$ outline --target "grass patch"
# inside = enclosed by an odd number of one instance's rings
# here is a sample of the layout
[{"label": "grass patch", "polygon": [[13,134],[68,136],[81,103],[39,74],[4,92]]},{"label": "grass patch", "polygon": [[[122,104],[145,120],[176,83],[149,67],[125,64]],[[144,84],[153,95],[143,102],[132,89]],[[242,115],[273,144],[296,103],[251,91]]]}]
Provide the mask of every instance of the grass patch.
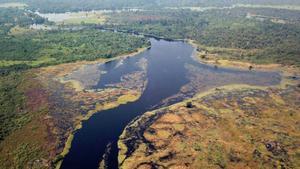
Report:
[{"label": "grass patch", "polygon": [[61,154],[58,155],[53,161],[53,162],[56,167],[54,168],[59,169],[62,163],[65,156],[69,153],[72,143],[72,142],[74,138],[74,134],[70,134],[65,144],[65,146]]},{"label": "grass patch", "polygon": [[105,23],[106,19],[106,18],[103,14],[95,12],[94,13],[90,12],[88,13],[80,13],[71,15],[71,18],[63,21],[66,24],[101,24]]},{"label": "grass patch", "polygon": [[120,97],[119,97],[117,102],[120,104],[125,104],[129,102],[133,102],[137,100],[139,98],[135,95],[129,94],[125,95],[124,95]]}]

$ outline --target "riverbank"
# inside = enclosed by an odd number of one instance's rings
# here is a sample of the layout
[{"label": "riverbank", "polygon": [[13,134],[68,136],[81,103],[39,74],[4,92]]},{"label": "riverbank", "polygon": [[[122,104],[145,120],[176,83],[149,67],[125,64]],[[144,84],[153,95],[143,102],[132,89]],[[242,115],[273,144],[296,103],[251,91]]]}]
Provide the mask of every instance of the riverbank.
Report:
[{"label": "riverbank", "polygon": [[[261,87],[245,85],[231,85],[220,87],[199,94],[193,98],[176,104],[146,113],[128,125],[120,137],[118,144],[120,149],[119,154],[119,165],[121,169],[130,169],[128,168],[159,166],[167,168],[179,167],[188,168],[213,168],[230,166],[234,168],[243,168],[247,167],[254,168],[258,166],[265,167],[282,165],[280,166],[293,167],[298,166],[300,162],[297,158],[297,152],[300,150],[295,145],[299,144],[297,133],[299,134],[299,129],[296,129],[292,126],[299,121],[300,117],[296,112],[300,110],[298,104],[300,96],[300,88],[294,84],[300,83],[298,79],[295,83],[286,85],[285,81],[279,85],[271,87]],[[284,139],[281,134],[285,134]],[[130,140],[135,140],[135,142],[130,142]]]},{"label": "riverbank", "polygon": [[[205,47],[200,45],[194,41],[192,40],[187,40],[187,42],[195,48],[195,50],[194,57],[199,61],[206,64],[228,68],[236,68],[244,70],[253,70],[272,71],[277,70],[283,67],[282,65],[278,64],[257,64],[244,61],[234,60],[229,60],[216,53],[211,53],[211,51],[209,51],[209,47]],[[235,51],[239,49],[226,49],[230,51]]]},{"label": "riverbank", "polygon": [[[79,128],[83,127],[81,125],[82,119],[77,119],[80,121],[81,121],[79,125],[77,126],[76,124],[76,129],[78,127]],[[242,86],[230,86],[233,87],[240,88]],[[71,147],[66,147],[69,149]],[[89,118],[86,119],[88,119],[90,118],[87,116],[85,116]],[[111,93],[111,92],[112,91],[108,92]],[[90,113],[93,114],[93,113],[94,112]],[[95,97],[94,99],[96,99]],[[103,110],[105,110],[104,108]],[[100,110],[100,109],[99,108],[99,110]]]},{"label": "riverbank", "polygon": [[[131,53],[119,55],[118,57],[110,59],[99,59],[95,61],[82,61],[38,68],[16,72],[1,77],[1,82],[3,99],[10,104],[5,104],[1,109],[5,111],[14,112],[14,114],[8,113],[4,120],[11,120],[10,124],[4,121],[3,125],[8,125],[8,127],[3,127],[8,134],[0,143],[1,156],[0,157],[0,168],[11,168],[14,166],[19,166],[37,168],[53,168],[68,151],[72,141],[73,131],[83,120],[87,119],[98,110],[111,108],[127,102],[132,102],[140,97],[142,88],[138,86],[134,91],[128,88],[124,88],[104,91],[101,93],[94,91],[89,92],[82,90],[77,91],[70,82],[61,83],[60,78],[68,75],[84,66],[94,64],[96,65],[86,75],[91,75],[92,71],[97,67],[97,64],[104,64],[108,62],[137,55],[147,50],[148,46],[143,47]],[[107,103],[100,104],[96,104],[97,101],[102,102],[102,99],[107,99]],[[137,80],[140,76],[133,76],[130,81]],[[108,99],[109,96],[116,98],[116,101]],[[15,110],[10,109],[16,106]],[[9,91],[3,91],[5,89],[9,89]],[[97,75],[98,71],[93,74]]]},{"label": "riverbank", "polygon": [[[196,49],[199,47],[192,42],[188,41],[195,48],[194,55],[195,59],[202,63],[214,66],[241,70],[254,71],[278,71],[282,76],[281,82],[277,85],[267,86],[244,85],[236,84],[223,86],[212,89],[206,92],[201,92],[192,98],[176,104],[158,109],[144,114],[127,125],[119,139],[118,144],[119,150],[119,165],[121,169],[126,169],[140,167],[150,167],[159,166],[169,168],[181,166],[184,162],[186,168],[223,167],[227,166],[244,167],[257,167],[256,159],[260,162],[260,166],[268,166],[279,165],[288,167],[291,166],[296,166],[300,163],[295,154],[299,149],[293,147],[296,143],[297,138],[294,132],[286,122],[293,123],[295,118],[299,120],[300,116],[295,115],[295,111],[300,110],[297,101],[300,97],[300,72],[297,67],[283,66],[278,64],[260,65],[245,62],[224,60],[216,62],[215,58],[201,59],[201,53]],[[291,142],[287,142],[279,139],[280,134],[274,134],[274,128],[273,124],[274,120],[283,127],[280,132],[287,131]],[[258,153],[262,155],[257,159],[248,158],[251,153]],[[255,139],[254,143],[248,143],[249,141],[243,132],[249,135]],[[277,121],[277,116],[286,116],[285,113],[289,113],[290,117]],[[271,149],[267,148],[270,145],[282,152],[279,154]],[[272,130],[264,136],[265,133],[260,131],[265,129]],[[247,151],[243,151],[238,147],[248,147]],[[242,123],[243,121],[250,122],[252,126]],[[236,116],[237,111],[239,114],[235,121],[232,116]],[[241,124],[237,126],[226,124],[232,124],[241,123]],[[254,127],[253,131],[248,130],[248,127]],[[198,134],[205,135],[206,140]],[[234,138],[230,142],[227,137]],[[224,132],[224,128],[228,129],[229,131]],[[195,124],[203,124],[197,127]],[[237,137],[243,137],[242,141]],[[204,124],[205,130],[201,131],[203,127]],[[191,103],[191,107],[186,106]],[[215,130],[213,126],[218,126]],[[201,159],[197,158],[201,155]]]},{"label": "riverbank", "polygon": [[[87,114],[79,114],[73,117],[72,116],[73,121],[74,129],[68,131],[65,135],[68,135],[65,145],[61,153],[54,160],[56,164],[56,168],[60,168],[63,159],[68,153],[71,147],[72,141],[74,137],[74,133],[82,127],[82,122],[87,120],[96,113],[100,111],[111,109],[117,107],[122,104],[126,104],[138,100],[146,86],[146,80],[140,87],[135,83],[140,83],[139,77],[140,78],[145,75],[146,67],[143,65],[141,65],[143,74],[139,75],[132,75],[132,80],[137,82],[133,82],[132,85],[137,85],[134,90],[125,88],[125,86],[116,88],[111,88],[100,91],[94,90],[89,90],[79,81],[75,79],[67,80],[63,79],[69,76],[74,72],[82,70],[82,72],[85,66],[91,67],[93,68],[88,70],[90,74],[97,73],[97,79],[100,79],[101,74],[95,69],[98,69],[99,65],[118,60],[126,59],[126,58],[135,56],[147,50],[150,47],[143,47],[145,48],[140,48],[135,52],[128,54],[124,54],[114,58],[108,59],[100,59],[93,61],[82,61],[43,68],[38,70],[39,77],[43,77],[43,81],[53,80],[57,81],[65,86],[69,90],[73,91],[71,95],[72,96],[67,99],[79,101],[84,103],[83,107],[83,111],[87,111]],[[85,76],[84,74],[81,76]],[[104,103],[100,102],[104,101]]]},{"label": "riverbank", "polygon": [[[54,78],[58,79],[61,83],[67,84],[68,83],[77,91],[82,91],[84,90],[84,86],[79,81],[73,80],[65,80],[62,78],[75,71],[81,69],[85,66],[95,64],[93,65],[100,64],[104,64],[113,61],[121,59],[126,59],[126,58],[135,56],[149,49],[152,46],[148,46],[146,47],[136,49],[136,51],[128,54],[124,54],[108,59],[98,59],[94,61],[79,61],[72,63],[63,64],[55,66],[52,66],[45,69],[46,72],[51,71],[61,70],[58,74],[56,74]],[[66,70],[62,70],[61,71],[62,68]]]},{"label": "riverbank", "polygon": [[[268,72],[277,71],[282,75],[283,79],[283,81],[289,81],[300,77],[300,68],[296,66],[292,66],[279,64],[259,64],[251,63],[246,61],[234,60],[229,60],[217,54],[213,54],[209,52],[211,51],[201,49],[201,45],[199,46],[195,41],[191,40],[186,40],[189,44],[193,46],[195,49],[193,56],[198,62],[213,66],[216,68],[220,67],[221,68],[225,68],[236,69],[254,71],[264,71]],[[283,83],[280,84],[283,85]]]}]

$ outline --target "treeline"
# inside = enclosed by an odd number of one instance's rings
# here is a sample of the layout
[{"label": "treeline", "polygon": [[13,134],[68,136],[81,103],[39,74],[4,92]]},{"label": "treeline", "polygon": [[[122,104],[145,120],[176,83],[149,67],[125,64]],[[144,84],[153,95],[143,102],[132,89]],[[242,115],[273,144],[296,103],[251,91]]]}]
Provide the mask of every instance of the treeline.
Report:
[{"label": "treeline", "polygon": [[300,24],[297,22],[282,24],[272,22],[271,18],[258,19],[256,18],[247,18],[250,12],[259,15],[263,15],[267,13],[271,16],[280,18],[284,15],[282,19],[286,19],[295,21],[293,16],[300,15],[298,11],[277,14],[277,10],[271,9],[259,10],[243,8],[232,8],[234,9],[210,10],[202,12],[195,12],[187,10],[175,10],[134,12],[113,13],[109,19],[110,23],[106,25],[106,27],[145,33],[168,38],[179,39],[193,39],[203,45],[215,47],[243,49],[260,51],[253,55],[247,54],[239,59],[247,58],[259,62],[264,59],[264,62],[273,62],[287,64],[293,64],[300,65],[299,59],[300,47]]},{"label": "treeline", "polygon": [[[231,48],[251,49],[269,47],[276,45],[287,39],[297,41],[299,38],[299,24],[280,24],[274,23],[269,20],[260,21],[260,20],[246,18],[248,12],[252,12],[255,10],[246,11],[249,9],[243,8],[234,8],[236,9],[216,10],[211,10],[203,12],[193,12],[188,10],[176,11],[178,10],[162,11],[153,11],[131,13],[131,12],[116,13],[112,14],[109,20],[110,24],[106,25],[107,27],[129,30],[177,39],[193,39],[210,46],[215,46]],[[295,12],[299,15],[300,15],[300,12]],[[264,9],[267,10],[274,10],[272,9]],[[259,11],[255,11],[259,14]]]},{"label": "treeline", "polygon": [[29,11],[25,10],[18,9],[14,8],[0,8],[0,35],[3,36],[7,34],[10,30],[11,28],[15,26],[28,27],[29,25],[36,24],[41,24],[47,22],[47,20]]},{"label": "treeline", "polygon": [[149,41],[145,38],[123,34],[122,33],[104,32],[99,30],[90,30],[66,31],[55,30],[57,31],[32,31],[16,36],[12,36],[8,35],[0,39],[0,60],[8,65],[2,64],[2,71],[10,71],[14,69],[20,69],[20,70],[32,67],[37,67],[81,60],[94,60],[100,58],[111,58],[121,54],[133,52],[138,48],[144,47],[149,45]]},{"label": "treeline", "polygon": [[94,60],[98,58],[110,58],[122,54],[133,52],[138,48],[149,46],[149,41],[145,38],[120,33],[106,32],[94,29],[88,30],[82,30],[70,31],[64,30],[40,31],[28,29],[30,24],[40,24],[48,21],[29,11],[15,8],[1,8],[0,13],[0,74],[2,75],[7,74],[12,71],[20,71],[35,67],[38,67],[57,64],[82,60]]},{"label": "treeline", "polygon": [[41,24],[45,22],[46,20],[43,18],[33,13],[26,10],[24,10],[13,8],[0,8],[0,25],[8,24],[10,25],[14,25],[25,26],[33,24]]},{"label": "treeline", "polygon": [[[264,5],[300,5],[300,2],[297,0],[151,0],[153,1],[145,0],[84,0],[86,1],[78,0],[14,0],[17,2],[21,2],[25,3],[29,5],[29,9],[34,10],[38,10],[42,12],[57,12],[78,11],[83,10],[106,9],[110,9],[133,8],[146,8],[151,9],[167,7],[185,7],[183,6],[192,7],[201,7],[216,6],[220,7],[227,6],[231,6],[238,3],[250,4],[259,5],[259,4]],[[0,2],[13,2],[10,0],[0,0]]]},{"label": "treeline", "polygon": [[0,73],[2,74],[6,74],[11,71],[17,70],[15,71],[25,70],[34,67],[38,67],[57,64],[82,60],[94,60],[98,58],[110,58],[122,54],[133,52],[137,49],[149,45],[149,41],[145,38],[120,33],[104,32],[99,30],[91,29],[71,31],[65,30],[40,31],[36,30],[31,30],[28,26],[32,24],[38,24],[47,22],[46,20],[28,11],[19,9],[11,9],[6,9],[0,10]]}]

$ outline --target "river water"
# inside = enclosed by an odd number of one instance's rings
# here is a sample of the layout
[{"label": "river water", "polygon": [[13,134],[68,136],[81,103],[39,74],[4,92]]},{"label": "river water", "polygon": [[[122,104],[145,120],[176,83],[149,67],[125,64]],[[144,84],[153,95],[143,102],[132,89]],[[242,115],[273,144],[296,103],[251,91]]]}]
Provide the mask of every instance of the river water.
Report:
[{"label": "river water", "polygon": [[[276,72],[268,72],[246,71],[237,70],[233,69],[217,68],[196,62],[192,56],[195,48],[184,42],[173,42],[162,40],[151,39],[151,49],[148,50],[136,56],[125,59],[120,66],[116,66],[120,61],[116,60],[99,66],[100,69],[106,72],[105,76],[101,76],[100,80],[94,88],[104,88],[106,84],[119,81],[121,76],[131,71],[135,71],[134,64],[141,58],[147,59],[148,66],[147,69],[147,75],[148,83],[140,99],[134,102],[123,105],[116,108],[100,112],[94,115],[88,120],[83,122],[83,127],[74,134],[74,139],[69,154],[66,155],[61,167],[63,169],[97,169],[100,161],[105,157],[106,164],[108,168],[114,169],[118,168],[118,149],[117,144],[118,138],[128,123],[137,117],[152,109],[157,105],[161,105],[162,101],[170,97],[174,96],[181,91],[182,87],[190,83],[197,84],[194,88],[197,92],[206,90],[220,86],[231,84],[244,84],[265,86],[278,84],[281,80],[280,74]],[[168,102],[167,105],[183,100],[185,97],[179,97]],[[191,80],[190,76],[196,77]],[[188,68],[192,67],[192,71]],[[186,97],[191,97],[191,94]],[[199,89],[196,89],[198,85]]]}]

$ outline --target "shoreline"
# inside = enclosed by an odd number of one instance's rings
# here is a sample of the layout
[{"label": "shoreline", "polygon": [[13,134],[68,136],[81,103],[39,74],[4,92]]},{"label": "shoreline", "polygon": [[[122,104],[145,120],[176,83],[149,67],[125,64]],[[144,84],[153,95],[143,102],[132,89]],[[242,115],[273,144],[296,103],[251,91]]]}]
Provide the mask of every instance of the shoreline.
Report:
[{"label": "shoreline", "polygon": [[119,164],[121,167],[128,158],[129,164],[135,163],[131,160],[134,159],[142,158],[145,156],[139,156],[140,151],[148,151],[141,148],[139,150],[139,146],[147,143],[141,141],[144,141],[140,137],[137,146],[136,154],[130,155],[129,156],[126,154],[128,150],[132,148],[126,141],[137,137],[137,135],[144,135],[145,128],[149,125],[156,124],[157,120],[158,119],[166,114],[171,111],[180,111],[180,107],[186,107],[190,103],[197,106],[200,102],[196,102],[208,96],[211,96],[233,92],[239,92],[250,91],[255,90],[268,92],[273,99],[277,99],[277,95],[273,95],[272,91],[281,90],[288,90],[290,87],[293,88],[296,86],[283,86],[284,81],[279,84],[272,86],[254,86],[250,85],[234,84],[218,87],[217,91],[215,87],[205,92],[201,92],[197,94],[193,97],[185,100],[181,102],[157,109],[146,112],[142,115],[130,122],[123,131],[118,140],[119,153],[118,157],[119,161]]},{"label": "shoreline", "polygon": [[[291,66],[279,64],[269,63],[271,64],[257,64],[245,61],[234,60],[222,59],[209,58],[203,59],[200,56],[200,52],[196,50],[199,46],[195,41],[191,40],[187,40],[185,41],[193,47],[194,47],[194,52],[192,57],[198,62],[208,65],[213,66],[224,68],[233,69],[243,70],[256,71],[263,71],[267,72],[271,71],[275,71],[279,72],[282,78],[282,81],[285,81],[284,85],[281,81],[280,86],[281,86],[293,83],[291,80],[294,78],[300,77],[300,68],[295,66]],[[296,85],[298,84],[294,84],[292,85]]]},{"label": "shoreline", "polygon": [[203,59],[199,56],[200,54],[200,52],[196,49],[200,46],[193,40],[189,40],[186,40],[186,42],[195,48],[194,56],[196,60],[197,60],[202,63],[214,66],[220,66],[218,67],[228,68],[245,70],[249,70],[249,67],[252,66],[252,70],[268,71],[272,71],[281,69],[285,67],[284,65],[272,63],[268,64],[258,64],[245,61],[237,60],[233,60],[213,58],[211,57]]},{"label": "shoreline", "polygon": [[[265,90],[270,87],[284,88],[288,85],[292,85],[292,82],[288,80],[283,74],[287,73],[284,66],[280,65],[273,66],[275,65],[260,65],[258,68],[258,66],[253,70],[274,71],[281,71],[283,80],[278,84],[279,85],[262,87],[258,86],[244,85],[235,84],[223,86],[220,87],[220,90],[225,91],[229,90],[244,89],[260,89]],[[91,110],[84,116],[79,118],[79,122],[76,126],[74,130],[70,133],[65,145],[64,149],[60,155],[64,157],[67,155],[71,147],[71,144],[74,137],[75,132],[82,128],[82,122],[87,120],[98,111]],[[109,59],[100,59],[93,61],[80,61],[74,63],[78,66],[75,70],[85,65],[89,64],[106,63],[111,61],[129,57],[137,55],[147,50],[149,47],[139,48],[138,51],[128,54],[123,54],[119,56]],[[228,64],[224,65],[225,64],[218,64],[218,66],[227,68],[236,69],[248,70],[248,65],[256,65],[246,62],[232,61],[227,60]],[[200,98],[210,94],[216,93],[216,89],[212,89],[207,92],[198,93],[192,98],[183,101],[178,103],[176,103],[166,107],[162,107],[161,109],[167,108],[171,106],[183,104],[191,100],[196,98]],[[211,65],[217,65],[212,62],[206,62],[201,59],[198,55],[200,53],[196,50],[198,45],[189,40],[179,40],[189,44],[195,48],[195,61],[198,61],[204,64]],[[59,169],[63,161],[63,157],[56,165],[56,169]],[[241,63],[238,65],[231,63]],[[73,63],[66,63],[69,64],[75,64]],[[163,38],[159,39],[167,40]],[[55,66],[60,66],[59,64]],[[124,134],[122,133],[120,137]],[[71,72],[65,73],[67,74]],[[76,88],[73,89],[76,90]]]},{"label": "shoreline", "polygon": [[[205,92],[198,93],[191,98],[182,101],[168,106],[159,108],[151,111],[146,112],[129,123],[125,128],[120,136],[118,141],[119,153],[118,157],[119,161],[119,165],[123,163],[126,157],[126,152],[128,148],[126,144],[122,140],[126,140],[128,133],[127,129],[133,127],[138,127],[139,123],[142,123],[145,119],[149,119],[158,116],[160,116],[160,112],[167,109],[185,105],[189,102],[211,95],[217,94],[219,92],[227,92],[239,90],[249,90],[253,89],[262,90],[266,91],[266,90],[274,88],[275,89],[286,89],[290,86],[297,86],[299,81],[290,77],[296,76],[295,77],[300,75],[299,70],[297,67],[286,66],[278,64],[267,64],[261,65],[253,64],[249,62],[233,61],[226,60],[225,64],[217,64],[217,66],[224,68],[246,70],[250,70],[247,68],[251,65],[254,66],[253,71],[257,70],[258,71],[278,71],[281,75],[282,78],[279,84],[267,86],[262,86],[239,84],[233,84],[222,86],[217,88],[213,88]],[[197,45],[191,40],[185,40],[185,42],[191,45],[195,50],[193,54],[196,62],[199,62],[208,65],[215,66],[214,60],[210,61],[203,60],[199,57],[199,53],[197,50]]]},{"label": "shoreline", "polygon": [[[95,109],[93,109],[88,111],[86,115],[82,116],[77,116],[76,119],[79,119],[75,122],[75,126],[74,130],[70,131],[69,135],[65,143],[64,148],[60,154],[55,157],[60,159],[55,163],[55,169],[60,169],[61,166],[64,158],[69,152],[70,151],[72,142],[74,138],[74,133],[75,135],[76,131],[81,129],[82,127],[82,123],[87,120],[89,120],[92,116],[100,111],[101,111],[114,108],[119,106],[123,104],[127,104],[127,103],[136,101],[140,98],[141,94],[140,94],[135,98],[126,102],[121,103],[117,105],[117,104],[112,106],[106,107],[103,109],[99,110],[99,109],[96,104]],[[76,68],[64,73],[63,75],[58,75],[60,76],[64,76],[70,73],[71,72],[75,71],[83,66],[90,64],[104,64],[108,62],[120,59],[124,59],[126,58],[135,56],[142,53],[150,48],[152,46],[147,46],[149,47],[138,48],[137,51],[127,54],[122,54],[118,56],[108,59],[98,59],[94,61],[80,61],[72,63],[67,63],[59,65],[51,66],[50,68],[52,69],[58,66],[62,66],[62,67],[71,65],[76,67]],[[64,81],[61,79],[53,79],[58,81],[63,84],[71,83],[73,89],[77,92],[81,91],[83,90],[80,90],[84,88],[80,82],[73,80],[68,81]],[[48,68],[50,67],[46,67],[46,69]]]},{"label": "shoreline", "polygon": [[126,154],[127,149],[128,151],[128,146],[123,142],[129,137],[127,137],[130,130],[127,129],[133,128],[137,128],[141,127],[139,125],[143,124],[149,120],[150,124],[151,119],[155,121],[155,117],[159,117],[165,113],[160,113],[165,110],[170,109],[170,110],[178,107],[187,105],[190,102],[194,102],[192,101],[198,100],[210,95],[215,95],[219,93],[219,92],[224,93],[232,92],[234,91],[255,90],[259,90],[266,91],[274,89],[279,89],[283,90],[287,89],[291,86],[297,86],[300,80],[294,80],[290,79],[286,76],[282,75],[282,79],[280,83],[275,85],[265,86],[250,85],[244,84],[232,84],[221,86],[216,88],[212,88],[207,91],[201,92],[196,94],[191,98],[186,99],[177,103],[172,104],[168,106],[163,107],[153,110],[145,112],[145,113],[138,117],[132,120],[125,128],[119,137],[118,143],[119,151],[118,160],[119,158],[119,165],[121,165],[127,157]]},{"label": "shoreline", "polygon": [[127,29],[120,30],[112,28],[106,28],[102,26],[97,26],[93,27],[96,29],[100,29],[100,30],[116,32],[128,34],[133,34],[139,36],[143,36],[149,38],[153,38],[157,40],[163,40],[171,42],[174,41],[186,42],[186,39],[179,39],[169,38],[161,36],[157,36],[152,34],[142,33],[136,31],[126,30]]},{"label": "shoreline", "polygon": [[63,65],[55,65],[58,66],[66,66],[71,65],[75,67],[74,69],[60,76],[57,80],[61,83],[65,84],[70,83],[73,89],[78,92],[83,90],[84,88],[84,87],[79,81],[73,80],[63,80],[63,77],[67,75],[71,72],[75,71],[81,68],[86,65],[93,64],[104,64],[113,61],[121,59],[126,59],[126,58],[135,56],[144,52],[150,48],[152,46],[148,47],[138,48],[136,52],[134,52],[127,54],[122,54],[118,56],[112,58],[106,59],[98,59],[94,61],[80,61],[72,63],[68,63]]}]

